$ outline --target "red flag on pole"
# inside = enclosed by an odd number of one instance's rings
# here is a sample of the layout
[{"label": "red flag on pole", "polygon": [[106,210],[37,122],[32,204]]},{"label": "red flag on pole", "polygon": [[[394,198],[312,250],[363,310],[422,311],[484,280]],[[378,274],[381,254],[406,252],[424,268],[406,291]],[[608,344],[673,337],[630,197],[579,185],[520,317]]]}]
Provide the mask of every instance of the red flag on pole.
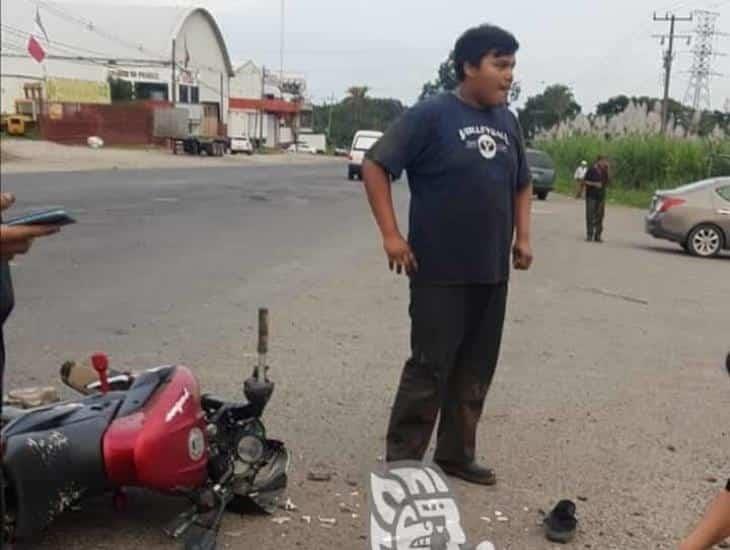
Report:
[{"label": "red flag on pole", "polygon": [[46,56],[45,51],[39,41],[34,37],[36,36],[31,35],[28,42],[27,49],[30,55],[39,63],[43,62]]},{"label": "red flag on pole", "polygon": [[36,9],[35,26],[34,32],[30,36],[27,47],[29,53],[38,63],[42,63],[46,56],[46,52],[40,40],[40,36],[44,36],[47,42],[50,43],[47,32],[42,22],[39,9],[39,8]]}]

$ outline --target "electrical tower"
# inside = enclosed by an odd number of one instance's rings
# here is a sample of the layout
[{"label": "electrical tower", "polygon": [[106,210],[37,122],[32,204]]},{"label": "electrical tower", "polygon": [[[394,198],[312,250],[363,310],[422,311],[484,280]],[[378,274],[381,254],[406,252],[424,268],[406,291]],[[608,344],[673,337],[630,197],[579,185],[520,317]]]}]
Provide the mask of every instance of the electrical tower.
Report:
[{"label": "electrical tower", "polygon": [[701,10],[693,11],[693,17],[697,23],[692,51],[694,58],[690,73],[690,79],[684,102],[691,105],[695,111],[702,109],[710,110],[712,106],[710,84],[711,76],[722,76],[712,70],[712,62],[715,57],[723,55],[716,50],[717,38],[724,34],[717,32],[716,23],[720,13]]}]

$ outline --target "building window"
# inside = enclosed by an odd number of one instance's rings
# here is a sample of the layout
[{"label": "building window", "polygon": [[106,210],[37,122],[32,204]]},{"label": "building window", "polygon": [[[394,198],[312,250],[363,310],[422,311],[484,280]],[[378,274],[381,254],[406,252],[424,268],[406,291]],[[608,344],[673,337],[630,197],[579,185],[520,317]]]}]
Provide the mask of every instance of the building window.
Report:
[{"label": "building window", "polygon": [[188,104],[190,101],[190,96],[189,91],[190,87],[185,85],[180,85],[179,88],[179,102],[181,103]]},{"label": "building window", "polygon": [[168,101],[168,84],[145,82],[137,82],[134,86],[136,99],[144,100]]},{"label": "building window", "polygon": [[179,102],[187,104],[200,104],[199,90],[199,86],[181,85],[179,87]]}]

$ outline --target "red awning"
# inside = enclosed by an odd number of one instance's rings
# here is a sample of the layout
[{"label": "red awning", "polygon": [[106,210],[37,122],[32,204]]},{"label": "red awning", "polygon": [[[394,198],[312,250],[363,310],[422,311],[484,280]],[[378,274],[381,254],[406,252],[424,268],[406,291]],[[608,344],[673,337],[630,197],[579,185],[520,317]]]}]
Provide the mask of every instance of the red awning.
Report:
[{"label": "red awning", "polygon": [[289,114],[298,113],[301,109],[300,104],[278,99],[259,99],[237,98],[230,98],[229,103],[229,108],[235,109],[262,110],[266,112],[280,114]]}]

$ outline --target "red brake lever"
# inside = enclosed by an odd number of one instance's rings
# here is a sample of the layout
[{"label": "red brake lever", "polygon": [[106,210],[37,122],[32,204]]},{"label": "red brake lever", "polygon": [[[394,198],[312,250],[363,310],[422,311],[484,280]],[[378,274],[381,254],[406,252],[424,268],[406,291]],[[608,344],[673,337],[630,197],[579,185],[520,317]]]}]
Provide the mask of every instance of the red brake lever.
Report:
[{"label": "red brake lever", "polygon": [[91,356],[92,366],[99,376],[101,391],[103,395],[109,392],[110,388],[107,375],[109,362],[107,356],[102,353],[97,353]]}]

